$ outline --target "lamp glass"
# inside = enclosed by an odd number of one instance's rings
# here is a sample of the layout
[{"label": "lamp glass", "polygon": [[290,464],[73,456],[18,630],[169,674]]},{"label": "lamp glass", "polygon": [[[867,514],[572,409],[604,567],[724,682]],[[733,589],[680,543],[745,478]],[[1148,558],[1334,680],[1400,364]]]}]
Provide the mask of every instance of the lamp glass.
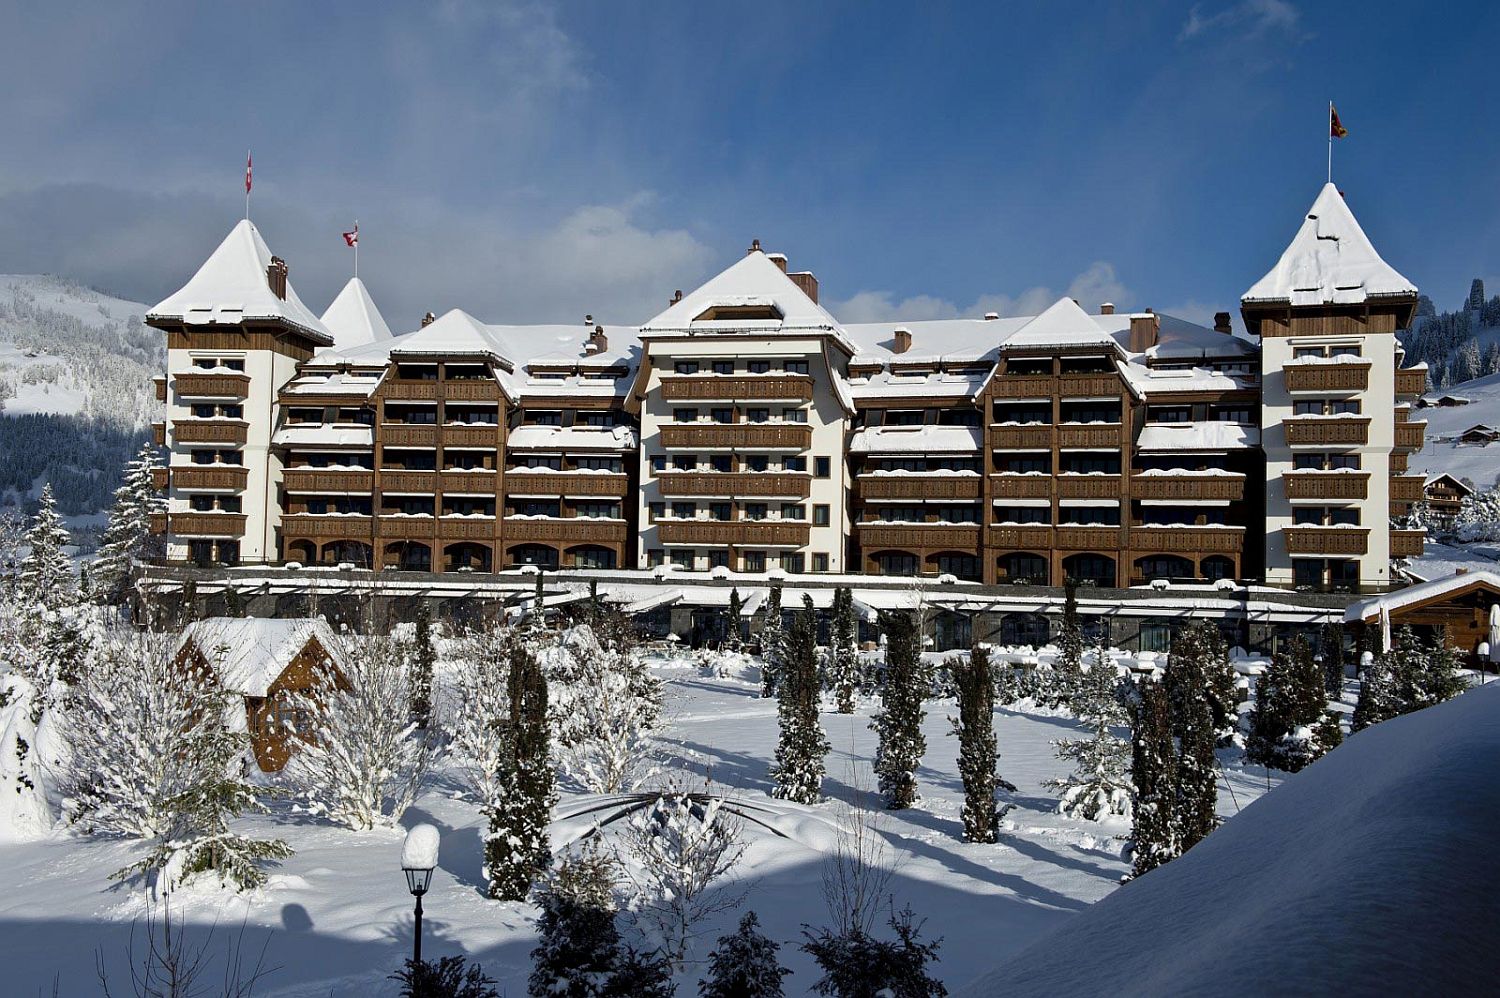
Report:
[{"label": "lamp glass", "polygon": [[421,895],[427,892],[433,872],[433,868],[411,868],[403,867],[408,882],[409,890],[413,895]]}]

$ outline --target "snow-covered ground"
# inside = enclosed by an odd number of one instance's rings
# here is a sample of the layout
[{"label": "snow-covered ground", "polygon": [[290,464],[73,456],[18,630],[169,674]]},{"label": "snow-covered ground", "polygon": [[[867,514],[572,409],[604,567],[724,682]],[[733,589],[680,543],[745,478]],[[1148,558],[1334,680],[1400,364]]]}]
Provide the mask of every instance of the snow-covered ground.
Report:
[{"label": "snow-covered ground", "polygon": [[[828,802],[813,808],[812,829],[851,821],[849,807],[871,807],[895,873],[891,885],[897,907],[908,902],[927,923],[923,934],[943,939],[937,973],[953,988],[961,987],[1115,890],[1128,865],[1121,855],[1128,822],[1096,824],[1061,817],[1043,782],[1066,773],[1050,742],[1082,730],[1069,716],[1048,710],[996,708],[1001,774],[1018,787],[999,845],[972,845],[960,841],[962,789],[956,766],[957,739],[948,735],[952,701],[929,701],[924,729],[928,748],[919,774],[923,800],[909,812],[883,812],[873,792],[871,703],[862,703],[854,716],[821,715],[832,745],[824,788]],[[244,946],[253,955],[267,938],[266,965],[278,968],[256,993],[275,996],[379,995],[395,993],[386,977],[411,951],[412,907],[399,866],[403,834],[398,828],[354,833],[282,811],[242,822],[246,828],[283,838],[297,850],[265,887],[246,896],[179,890],[173,903],[201,933],[217,921],[220,945],[245,925]],[[142,891],[110,883],[109,875],[140,856],[141,845],[56,832],[37,842],[0,842],[0,956],[7,968],[5,994],[50,993],[55,977],[61,994],[94,993],[96,950],[121,980],[131,929],[146,909]],[[424,905],[424,957],[464,953],[482,962],[509,995],[523,994],[535,938],[533,906],[495,902],[484,897],[479,815],[451,773],[441,771],[401,824],[434,823],[442,832],[440,865]],[[774,701],[761,698],[751,668],[740,678],[705,677],[684,658],[657,662],[665,687],[667,720],[660,741],[672,765],[744,799],[767,803],[777,726]],[[830,836],[803,833],[789,838],[749,835],[746,852],[732,875],[749,891],[743,909],[754,909],[795,975],[787,979],[787,994],[806,994],[815,976],[810,959],[795,948],[803,926],[827,924],[819,879]],[[1224,751],[1219,811],[1230,818],[1280,780],[1258,766],[1244,767],[1238,751]],[[705,928],[702,954],[739,916],[729,911]],[[679,976],[682,994],[694,993],[701,967]],[[564,793],[559,813],[579,799]]]}]

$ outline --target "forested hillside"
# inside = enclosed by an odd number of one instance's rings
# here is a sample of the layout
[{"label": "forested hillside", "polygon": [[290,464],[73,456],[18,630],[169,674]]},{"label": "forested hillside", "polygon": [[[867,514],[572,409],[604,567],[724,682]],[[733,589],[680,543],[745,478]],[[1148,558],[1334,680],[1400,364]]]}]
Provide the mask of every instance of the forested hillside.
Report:
[{"label": "forested hillside", "polygon": [[1500,296],[1489,297],[1478,311],[1463,309],[1438,313],[1428,297],[1422,296],[1413,329],[1401,337],[1407,352],[1406,363],[1426,362],[1429,366],[1429,388],[1444,389],[1459,383],[1500,372]]}]

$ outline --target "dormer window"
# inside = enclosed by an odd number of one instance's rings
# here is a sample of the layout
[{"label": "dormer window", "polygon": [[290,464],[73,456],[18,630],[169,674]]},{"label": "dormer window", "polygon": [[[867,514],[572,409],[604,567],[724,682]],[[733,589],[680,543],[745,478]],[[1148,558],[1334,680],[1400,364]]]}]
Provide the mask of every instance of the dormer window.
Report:
[{"label": "dormer window", "polygon": [[711,306],[696,317],[694,321],[722,321],[729,320],[752,321],[780,321],[784,316],[775,304],[763,304],[717,305]]},{"label": "dormer window", "polygon": [[699,364],[695,361],[680,361],[675,361],[674,368],[675,373],[679,375],[690,375],[697,374],[699,370]]}]

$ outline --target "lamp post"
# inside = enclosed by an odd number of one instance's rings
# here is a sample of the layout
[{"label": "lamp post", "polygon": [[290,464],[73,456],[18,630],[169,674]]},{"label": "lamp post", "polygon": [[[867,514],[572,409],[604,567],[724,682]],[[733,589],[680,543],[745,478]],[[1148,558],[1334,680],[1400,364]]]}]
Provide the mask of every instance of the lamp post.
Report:
[{"label": "lamp post", "polygon": [[415,922],[413,958],[416,963],[421,963],[422,896],[428,891],[433,871],[437,864],[440,835],[438,829],[430,824],[419,824],[410,829],[403,844],[401,863],[410,893],[415,897]]}]

